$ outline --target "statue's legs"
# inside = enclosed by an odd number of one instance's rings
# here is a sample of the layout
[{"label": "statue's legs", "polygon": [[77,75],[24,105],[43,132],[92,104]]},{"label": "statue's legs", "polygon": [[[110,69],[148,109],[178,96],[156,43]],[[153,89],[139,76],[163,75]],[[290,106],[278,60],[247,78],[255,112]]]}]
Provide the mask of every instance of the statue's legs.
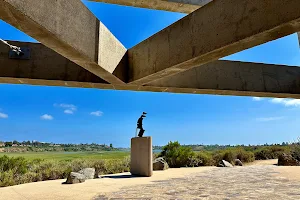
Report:
[{"label": "statue's legs", "polygon": [[145,131],[143,128],[141,128],[138,135],[140,137],[142,137]]}]

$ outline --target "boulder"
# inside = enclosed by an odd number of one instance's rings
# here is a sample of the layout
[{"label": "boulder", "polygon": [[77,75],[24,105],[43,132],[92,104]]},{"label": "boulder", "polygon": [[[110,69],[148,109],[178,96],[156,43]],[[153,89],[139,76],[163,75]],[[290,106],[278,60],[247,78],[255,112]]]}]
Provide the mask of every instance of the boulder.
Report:
[{"label": "boulder", "polygon": [[77,173],[79,173],[85,176],[85,179],[92,179],[96,178],[95,175],[95,168],[85,168],[81,170]]},{"label": "boulder", "polygon": [[74,172],[71,172],[68,177],[66,183],[69,184],[73,184],[85,182],[85,176],[82,174]]},{"label": "boulder", "polygon": [[238,166],[243,166],[243,162],[242,164],[241,160],[237,159],[235,159],[235,165]]},{"label": "boulder", "polygon": [[291,156],[293,155],[283,153],[282,155],[279,155],[278,160],[278,166],[300,166],[300,162],[293,157]]},{"label": "boulder", "polygon": [[168,163],[161,157],[158,158],[153,161],[153,169],[154,171],[161,170],[165,170],[169,168]]},{"label": "boulder", "polygon": [[224,160],[223,160],[219,162],[218,167],[233,167],[233,165],[228,162]]}]

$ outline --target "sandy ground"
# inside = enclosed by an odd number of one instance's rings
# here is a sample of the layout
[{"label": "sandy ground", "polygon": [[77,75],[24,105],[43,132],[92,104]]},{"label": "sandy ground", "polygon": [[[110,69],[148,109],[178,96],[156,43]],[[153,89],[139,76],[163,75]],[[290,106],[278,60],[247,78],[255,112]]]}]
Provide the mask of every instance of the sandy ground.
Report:
[{"label": "sandy ground", "polygon": [[[287,178],[287,179],[292,180],[300,181],[300,167],[286,166],[279,166],[273,169],[275,170],[275,171],[280,173],[276,176]],[[278,159],[270,159],[272,160],[267,160],[255,161],[252,163],[247,164],[249,165],[275,165],[278,163]]]},{"label": "sandy ground", "polygon": [[257,161],[248,165],[243,167],[225,168],[207,167],[191,168],[169,169],[165,171],[154,172],[153,176],[149,178],[144,177],[131,177],[129,173],[118,174],[114,175],[108,175],[100,179],[88,180],[84,183],[71,185],[61,184],[66,180],[57,180],[26,184],[4,188],[0,188],[0,200],[19,200],[23,199],[38,200],[42,199],[47,200],[74,200],[97,199],[101,200],[114,198],[121,199],[130,199],[134,198],[145,199],[173,199],[179,197],[182,199],[281,199],[300,199],[300,167],[281,167],[275,166],[278,160],[269,160],[267,161]]},{"label": "sandy ground", "polygon": [[[300,183],[300,167],[298,166],[279,166],[274,170],[277,172],[279,172],[279,176],[287,178],[287,179],[292,180],[299,181]],[[299,189],[300,191],[300,188]],[[300,197],[299,198],[300,200]]]},{"label": "sandy ground", "polygon": [[278,161],[278,159],[271,159],[269,160],[255,160],[255,161],[251,163],[247,163],[246,165],[248,166],[249,165],[277,165]]},{"label": "sandy ground", "polygon": [[156,181],[160,181],[174,178],[178,178],[186,176],[192,173],[200,173],[211,170],[211,169],[216,167],[203,167],[199,168],[191,168],[169,169],[165,171],[158,171],[154,172],[153,176],[149,178],[145,177],[136,177],[132,178],[129,173],[117,174],[108,176],[100,179],[88,180],[84,183],[71,185],[65,184],[61,184],[66,180],[59,180],[39,182],[20,185],[2,188],[0,188],[0,200],[25,200],[23,199],[34,200],[79,200],[91,199],[102,193],[108,193],[116,191],[124,187],[132,186],[143,184],[152,184]]}]

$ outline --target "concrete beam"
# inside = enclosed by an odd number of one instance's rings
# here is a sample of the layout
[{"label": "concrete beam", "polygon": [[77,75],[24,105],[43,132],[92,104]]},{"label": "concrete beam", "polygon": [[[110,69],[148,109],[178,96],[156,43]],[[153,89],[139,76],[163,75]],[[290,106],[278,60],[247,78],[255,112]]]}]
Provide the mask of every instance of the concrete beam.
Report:
[{"label": "concrete beam", "polygon": [[188,13],[188,14],[196,10],[202,6],[213,0],[90,0],[88,1],[102,2],[112,4],[122,5],[143,8],[159,10],[162,10],[174,12]]},{"label": "concrete beam", "polygon": [[12,41],[8,41],[10,44],[21,47],[26,47],[30,48],[30,60],[9,59],[9,49],[5,44],[0,43],[0,76],[3,78],[18,78],[21,80],[22,78],[35,80],[36,79],[44,80],[61,81],[74,81],[78,82],[101,83],[107,83],[105,81],[69,60],[57,53],[41,44],[37,43],[18,42]]},{"label": "concrete beam", "polygon": [[121,76],[117,77],[112,74],[117,67],[121,68],[124,66],[118,66],[119,62],[126,56],[126,49],[90,11],[84,5],[80,0],[74,0],[70,1],[64,0],[49,1],[31,0],[0,0],[0,18],[10,24],[39,41],[50,48],[94,74],[112,84],[121,84],[125,81],[126,77]]},{"label": "concrete beam", "polygon": [[218,59],[232,54],[276,39],[291,34],[300,30],[300,7],[299,0],[274,0],[271,2],[268,0],[217,0],[210,3],[194,12],[149,38],[132,48],[128,50],[129,68],[129,81],[132,84],[141,85],[146,84],[161,78],[179,73],[192,68]]},{"label": "concrete beam", "polygon": [[208,90],[223,91],[228,94],[238,95],[242,93],[252,95],[255,93],[263,93],[268,94],[265,96],[281,94],[300,94],[300,67],[293,67],[278,65],[274,65],[255,63],[238,62],[230,61],[216,61],[205,65],[200,66],[176,75],[158,80],[151,83],[147,86],[179,88],[197,89],[193,92],[198,93],[198,90]]},{"label": "concrete beam", "polygon": [[138,91],[181,93],[204,94],[269,97],[279,97],[300,98],[300,67],[293,67],[261,64],[255,63],[249,63],[226,61],[218,61],[203,65],[176,75],[153,82],[148,85],[143,86],[120,84],[115,85],[106,83],[98,77],[41,44],[35,43],[28,43],[8,41],[13,45],[31,48],[31,60],[17,60],[8,58],[8,47],[0,43],[0,83],[37,85],[85,88]]}]

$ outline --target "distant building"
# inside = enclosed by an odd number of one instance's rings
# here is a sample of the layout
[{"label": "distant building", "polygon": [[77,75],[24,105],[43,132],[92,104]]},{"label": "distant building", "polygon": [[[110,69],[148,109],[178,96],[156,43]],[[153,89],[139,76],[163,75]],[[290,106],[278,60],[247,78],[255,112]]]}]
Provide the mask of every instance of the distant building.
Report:
[{"label": "distant building", "polygon": [[5,143],[0,143],[0,147],[5,147]]},{"label": "distant building", "polygon": [[12,147],[17,147],[18,145],[17,144],[13,144]]}]

